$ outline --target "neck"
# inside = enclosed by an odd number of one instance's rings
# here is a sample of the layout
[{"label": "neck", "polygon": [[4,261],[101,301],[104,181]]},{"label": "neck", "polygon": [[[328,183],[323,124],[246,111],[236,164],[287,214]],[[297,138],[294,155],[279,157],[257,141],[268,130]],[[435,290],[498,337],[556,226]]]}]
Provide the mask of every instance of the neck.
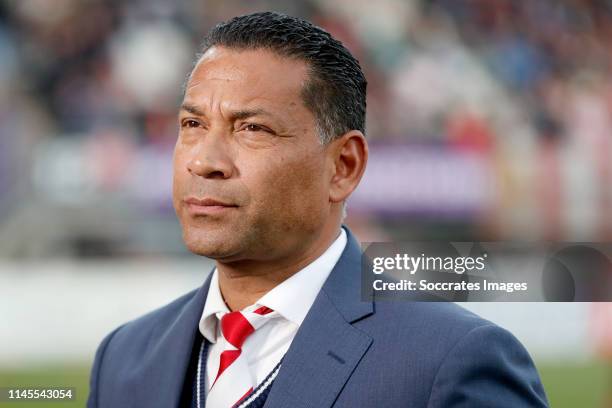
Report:
[{"label": "neck", "polygon": [[340,231],[336,225],[336,228],[329,228],[324,231],[306,247],[299,248],[290,254],[277,259],[264,261],[256,261],[252,260],[229,263],[216,262],[218,274],[219,287],[226,304],[231,311],[240,310],[254,303],[272,289],[311,263],[323,254],[337,238]]}]

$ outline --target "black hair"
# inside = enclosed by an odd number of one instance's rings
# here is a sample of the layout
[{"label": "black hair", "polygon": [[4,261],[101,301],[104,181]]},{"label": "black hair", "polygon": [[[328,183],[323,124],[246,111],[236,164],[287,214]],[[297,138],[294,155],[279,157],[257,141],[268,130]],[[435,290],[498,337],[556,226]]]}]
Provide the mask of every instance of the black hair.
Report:
[{"label": "black hair", "polygon": [[313,112],[322,143],[327,143],[351,130],[358,130],[365,134],[366,89],[367,83],[358,61],[343,44],[324,30],[303,19],[290,16],[275,12],[258,12],[251,14],[235,17],[214,27],[207,35],[202,46],[202,53],[214,46],[218,46],[241,50],[248,49],[268,49],[284,57],[294,58],[305,61],[309,67],[309,76],[302,90],[302,97],[306,107]]}]

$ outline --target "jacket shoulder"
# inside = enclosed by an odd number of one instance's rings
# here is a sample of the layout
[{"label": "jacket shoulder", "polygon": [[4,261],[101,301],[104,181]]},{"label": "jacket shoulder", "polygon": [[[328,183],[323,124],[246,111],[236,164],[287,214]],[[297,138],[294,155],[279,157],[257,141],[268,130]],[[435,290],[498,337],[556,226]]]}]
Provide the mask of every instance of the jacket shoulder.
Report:
[{"label": "jacket shoulder", "polygon": [[476,328],[482,326],[496,326],[495,324],[455,303],[449,302],[403,301],[380,301],[375,303],[375,311],[372,321],[374,325],[380,322],[387,322],[411,331],[412,335],[418,334],[423,337],[435,336],[443,334],[443,338],[451,342],[461,337]]},{"label": "jacket shoulder", "polygon": [[505,331],[501,327],[452,302],[413,302],[391,301],[376,301],[374,305],[374,313],[368,317],[355,323],[355,327],[369,335],[373,340],[373,349],[382,356],[395,356],[393,364],[397,364],[402,367],[406,366],[408,359],[422,359],[424,364],[431,368],[439,366],[450,351],[464,338],[473,332],[480,333],[476,329],[486,327],[495,331]]},{"label": "jacket shoulder", "polygon": [[[370,355],[365,359],[371,362],[367,371],[372,372],[384,361],[385,375],[389,375],[389,383],[402,386],[396,379],[401,378],[414,382],[412,389],[423,402],[427,401],[432,406],[459,406],[458,401],[471,401],[471,406],[526,406],[541,407],[546,406],[546,398],[536,368],[528,352],[515,336],[505,329],[452,302],[422,302],[380,301],[375,303],[375,311],[373,315],[356,323],[356,327],[370,335],[373,339]],[[493,400],[501,395],[506,403],[496,405]],[[411,374],[414,367],[418,367],[418,375]]]},{"label": "jacket shoulder", "polygon": [[[119,326],[106,335],[97,349],[91,371],[90,382],[90,392],[87,403],[88,408],[100,407],[102,395],[108,398],[116,398],[116,392],[108,393],[109,389],[117,390],[117,373],[121,372],[125,374],[127,370],[140,364],[156,338],[163,337],[164,331],[171,327],[191,299],[195,296],[198,289],[194,289],[167,304]],[[105,394],[100,394],[100,389],[104,389]],[[117,405],[113,402],[105,405]],[[125,382],[125,377],[120,381]]]}]

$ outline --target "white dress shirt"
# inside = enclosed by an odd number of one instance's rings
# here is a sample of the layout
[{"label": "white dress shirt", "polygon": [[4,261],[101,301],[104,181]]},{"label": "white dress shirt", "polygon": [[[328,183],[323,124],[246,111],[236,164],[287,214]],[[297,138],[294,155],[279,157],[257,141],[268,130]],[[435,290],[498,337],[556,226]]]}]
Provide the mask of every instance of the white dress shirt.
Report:
[{"label": "white dress shirt", "polygon": [[[288,349],[293,339],[325,281],[340,257],[346,245],[347,239],[345,231],[342,227],[339,236],[320,257],[275,287],[259,299],[256,303],[262,306],[267,306],[280,314],[265,324],[247,338],[242,347],[242,352],[246,357],[254,387],[260,384],[278,363]],[[206,392],[216,376],[219,365],[220,355],[224,348],[223,341],[216,341],[222,337],[218,323],[223,314],[230,311],[222,298],[218,283],[218,273],[216,267],[212,276],[207,298],[199,325],[200,332],[211,344],[208,349],[205,380]]]}]

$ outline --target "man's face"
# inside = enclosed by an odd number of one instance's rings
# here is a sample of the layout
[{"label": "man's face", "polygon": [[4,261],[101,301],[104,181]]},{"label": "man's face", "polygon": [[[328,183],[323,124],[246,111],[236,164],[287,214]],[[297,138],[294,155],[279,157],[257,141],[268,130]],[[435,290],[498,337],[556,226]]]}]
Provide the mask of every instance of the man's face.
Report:
[{"label": "man's face", "polygon": [[202,57],[189,80],[179,118],[179,133],[174,152],[173,204],[183,229],[183,240],[192,252],[227,262],[241,260],[268,260],[290,255],[296,249],[315,240],[327,221],[330,213],[329,185],[333,170],[333,163],[326,148],[320,144],[316,131],[314,115],[304,106],[300,93],[307,77],[307,66],[304,62],[281,57],[267,50],[233,50],[221,47],[212,47]]}]

